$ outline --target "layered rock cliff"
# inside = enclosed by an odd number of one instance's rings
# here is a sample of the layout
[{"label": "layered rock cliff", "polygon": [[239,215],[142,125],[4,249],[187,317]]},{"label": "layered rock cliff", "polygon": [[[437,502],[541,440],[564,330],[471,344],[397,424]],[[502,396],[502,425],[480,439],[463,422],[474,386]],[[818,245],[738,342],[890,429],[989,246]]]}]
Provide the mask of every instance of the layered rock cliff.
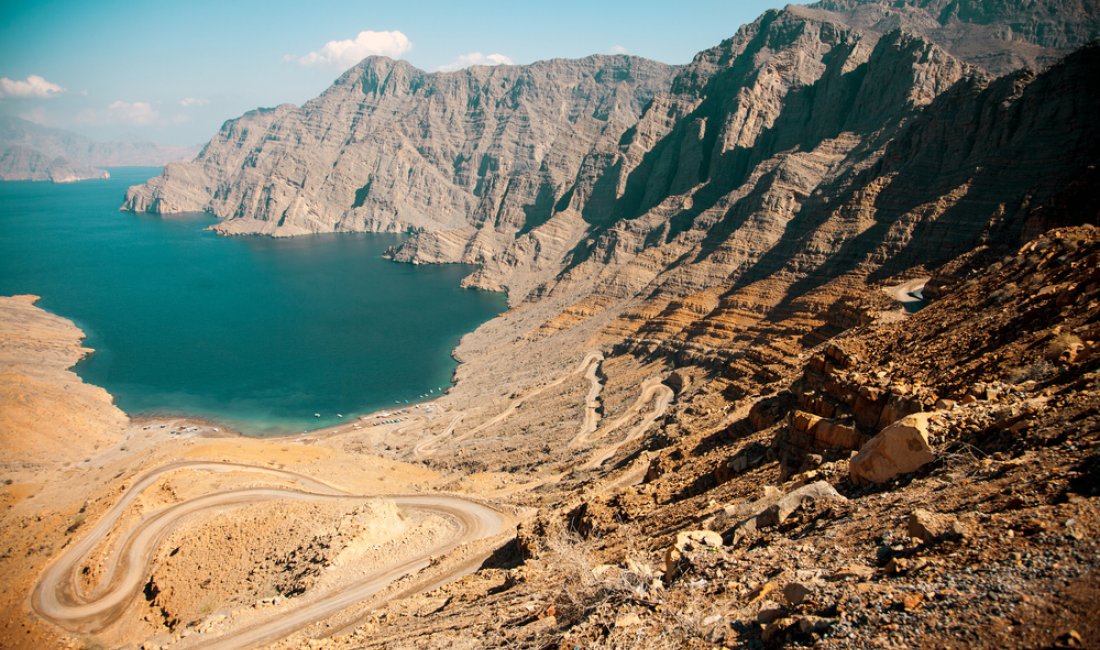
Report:
[{"label": "layered rock cliff", "polygon": [[[771,11],[681,69],[630,57],[602,57],[430,74],[388,59],[369,58],[347,72],[326,93],[302,106],[257,110],[227,123],[193,163],[169,165],[162,176],[129,190],[124,209],[165,213],[208,210],[220,217],[222,233],[290,235],[326,231],[389,231],[415,234],[392,254],[397,261],[478,263],[467,285],[509,292],[512,302],[566,292],[574,302],[594,293],[617,299],[663,292],[678,298],[709,291],[700,304],[714,303],[731,284],[757,282],[779,273],[818,285],[866,260],[908,251],[890,267],[898,270],[965,250],[997,217],[987,204],[999,177],[1013,193],[1004,210],[1018,209],[1037,165],[1059,177],[1050,187],[1081,171],[1091,135],[1054,146],[1028,111],[1075,111],[1074,100],[1032,93],[1026,107],[1015,100],[1033,78],[1020,72],[994,83],[990,74],[1048,62],[1100,33],[1100,12],[1092,1],[982,4],[925,0],[894,3],[849,0]],[[984,119],[984,129],[966,149],[950,132]],[[1023,122],[1001,123],[997,97],[1018,106]],[[1062,145],[1071,147],[1067,160],[1048,170],[1043,161]],[[938,185],[926,188],[922,175],[939,172]],[[925,162],[904,164],[911,152]]]},{"label": "layered rock cliff", "polygon": [[[846,285],[936,266],[981,244],[1011,245],[1055,225],[1095,221],[1099,205],[1090,193],[1077,191],[1095,182],[1095,167],[1100,157],[1100,134],[1086,116],[1100,112],[1100,90],[1092,72],[1100,62],[1100,47],[1086,47],[1039,76],[1022,71],[993,81],[958,64],[934,47],[898,34],[881,39],[868,58],[845,75],[837,65],[804,90],[810,97],[839,96],[838,120],[830,126],[819,105],[812,106],[819,132],[800,131],[779,112],[775,134],[757,138],[740,156],[766,154],[762,163],[738,166],[737,150],[711,154],[708,178],[688,196],[673,195],[639,217],[598,236],[571,259],[572,265],[549,293],[585,291],[618,298],[645,296],[645,309],[628,313],[614,332],[642,350],[664,349],[684,354],[758,355],[786,336],[801,337],[824,324]],[[801,331],[777,332],[771,324],[800,313],[805,320]],[[782,137],[791,138],[768,155],[770,142]],[[886,119],[872,118],[872,107],[885,110]],[[929,85],[911,84],[908,79],[925,79]],[[718,120],[734,124],[729,111]]]},{"label": "layered rock cliff", "polygon": [[596,56],[576,61],[554,60],[523,66],[475,67],[452,73],[425,73],[404,62],[373,56],[348,71],[323,95],[299,108],[288,105],[256,111],[226,123],[193,164],[168,166],[163,176],[128,192],[126,208],[166,212],[208,209],[226,219],[221,229],[230,233],[292,234],[329,230],[456,230],[463,244],[447,254],[474,256],[480,230],[513,236],[542,224],[579,173],[597,174],[622,135],[657,91],[666,86],[674,68],[630,56]]},{"label": "layered rock cliff", "polygon": [[1100,37],[1100,3],[1095,0],[904,0],[884,3],[876,0],[823,0],[812,6],[812,10],[828,11],[851,26],[885,33],[898,29],[923,35],[958,56],[999,76],[1023,67],[1037,69],[1047,66],[1081,45]]}]

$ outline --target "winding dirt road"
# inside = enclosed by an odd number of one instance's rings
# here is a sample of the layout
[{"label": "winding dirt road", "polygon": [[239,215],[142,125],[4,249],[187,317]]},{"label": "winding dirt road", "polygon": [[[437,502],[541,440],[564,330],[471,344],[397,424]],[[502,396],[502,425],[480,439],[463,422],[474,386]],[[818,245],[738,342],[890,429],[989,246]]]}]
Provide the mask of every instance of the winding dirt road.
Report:
[{"label": "winding dirt road", "polygon": [[[486,505],[454,495],[356,495],[309,476],[268,467],[228,462],[183,461],[162,466],[139,476],[115,504],[80,541],[72,545],[45,570],[32,592],[31,605],[39,615],[73,632],[97,632],[116,620],[138,595],[148,575],[156,549],[165,536],[190,516],[267,500],[389,499],[401,509],[429,513],[452,521],[455,531],[451,536],[409,558],[359,577],[355,582],[319,596],[288,611],[273,611],[266,618],[237,627],[216,639],[194,634],[186,640],[188,647],[215,648],[245,648],[273,642],[377,594],[397,580],[421,570],[461,546],[500,534],[511,519]],[[594,450],[584,468],[598,468],[623,445],[641,436],[666,411],[675,393],[656,376],[645,381],[636,402],[622,415],[601,428],[600,397],[604,386],[600,375],[603,353],[590,351],[576,368],[548,384],[532,390],[514,400],[502,412],[457,437],[451,437],[464,415],[456,413],[443,433],[420,443],[413,452],[418,455],[432,453],[437,445],[449,438],[452,443],[475,435],[505,420],[528,400],[582,372],[591,384],[587,397],[584,422],[570,446],[579,447],[606,436],[637,417],[649,402],[654,406],[622,440]],[[242,472],[294,482],[296,487],[277,486],[230,489],[203,495],[153,511],[124,532],[115,531],[118,521],[139,496],[165,474],[179,470],[218,472]],[[105,562],[100,583],[87,593],[80,587],[80,570],[87,557],[114,531],[119,535]],[[465,574],[477,565],[464,556],[407,585],[404,591],[417,590],[424,584],[437,585]],[[560,480],[562,474],[539,481]]]},{"label": "winding dirt road", "polygon": [[[342,588],[288,612],[284,612],[212,640],[199,639],[201,647],[224,648],[247,647],[276,640],[377,593],[396,580],[428,566],[433,557],[445,554],[464,544],[502,533],[509,519],[490,507],[453,495],[354,495],[307,476],[282,470],[243,464],[196,462],[172,463],[148,472],[137,479],[101,520],[77,543],[72,545],[45,570],[33,591],[31,603],[36,612],[66,629],[81,632],[99,631],[119,616],[141,589],[159,541],[183,519],[196,513],[273,499],[309,500],[332,499],[390,499],[401,509],[426,512],[450,519],[456,526],[456,534],[398,564],[379,569]],[[215,492],[166,507],[146,516],[124,534],[107,561],[100,585],[88,594],[80,593],[78,577],[82,561],[111,531],[127,507],[163,474],[184,469],[217,472],[245,472],[293,480],[303,489],[284,487],[245,488]]]},{"label": "winding dirt road", "polygon": [[582,427],[582,434],[594,432],[598,429],[600,423],[602,406],[601,397],[604,385],[600,375],[603,359],[601,354],[594,362],[589,364],[585,376],[590,383],[590,388],[585,401],[585,415]]},{"label": "winding dirt road", "polygon": [[[518,397],[501,412],[495,416],[472,429],[450,439],[451,443],[459,442],[469,438],[503,421],[512,415],[525,401],[561,384],[574,375],[588,371],[593,373],[597,371],[589,371],[590,366],[598,366],[604,359],[603,353],[599,351],[591,351],[584,357],[579,365],[571,372],[565,374],[548,384],[544,385]],[[414,449],[414,455],[419,456],[429,455],[435,452],[439,444],[454,431],[454,426],[450,426],[441,434],[417,445]],[[594,383],[599,383],[598,379],[592,374]],[[589,417],[586,408],[586,424]]]},{"label": "winding dirt road", "polygon": [[908,303],[921,302],[923,298],[921,294],[930,277],[919,277],[884,289],[887,294],[900,303]]},{"label": "winding dirt road", "polygon": [[[666,411],[674,398],[675,394],[671,388],[663,383],[660,377],[654,377],[644,381],[642,391],[639,397],[629,410],[606,429],[598,434],[605,435],[620,426],[634,416],[641,409],[643,405],[652,400],[654,405],[652,410],[622,439],[612,444],[594,451],[591,458],[584,466],[587,469],[597,468],[614,456],[621,447],[640,438]],[[582,442],[587,442],[587,438],[582,438]]]}]

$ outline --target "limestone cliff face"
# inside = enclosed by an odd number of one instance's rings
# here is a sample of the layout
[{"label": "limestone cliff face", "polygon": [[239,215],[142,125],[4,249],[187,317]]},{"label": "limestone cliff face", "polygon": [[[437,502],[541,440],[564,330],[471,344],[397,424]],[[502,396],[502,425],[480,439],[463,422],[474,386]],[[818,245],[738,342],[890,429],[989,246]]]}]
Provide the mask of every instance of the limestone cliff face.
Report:
[{"label": "limestone cliff face", "polygon": [[[677,354],[689,362],[713,358],[757,368],[786,353],[826,321],[846,287],[923,267],[930,268],[981,245],[1011,245],[1050,227],[1096,220],[1100,202],[1084,188],[1095,182],[1100,153],[1100,129],[1085,116],[1100,112],[1100,84],[1092,73],[1100,63],[1100,45],[1086,47],[1040,75],[1023,72],[992,80],[958,65],[920,41],[895,34],[881,39],[864,63],[852,69],[843,110],[832,130],[805,133],[753,166],[727,168],[712,163],[707,180],[689,196],[672,196],[623,227],[595,238],[549,293],[589,292],[624,299],[646,295],[645,307],[628,313],[613,330],[631,348]],[[825,74],[807,90],[812,97],[833,95],[844,75]],[[885,119],[865,120],[874,108],[892,107]],[[609,257],[619,260],[612,266],[597,261]],[[678,221],[687,224],[677,233],[670,229]],[[767,153],[762,141],[752,151]],[[774,328],[781,321],[797,327]]]},{"label": "limestone cliff face", "polygon": [[[325,93],[300,108],[288,105],[252,112],[226,123],[193,163],[169,165],[162,176],[129,190],[124,209],[162,213],[208,210],[225,219],[218,227],[223,233],[289,235],[326,231],[415,231],[421,234],[398,257],[406,261],[486,263],[497,257],[516,260],[512,267],[557,270],[563,256],[588,227],[579,217],[547,223],[571,190],[583,196],[610,164],[622,133],[631,126],[658,90],[666,88],[676,68],[631,56],[595,56],[575,61],[555,60],[524,66],[475,67],[452,73],[425,73],[404,62],[372,57],[349,70]],[[509,282],[500,281],[491,288],[525,291],[545,276],[516,271]]]},{"label": "limestone cliff face", "polygon": [[822,0],[804,11],[820,10],[834,13],[835,18],[855,27],[885,33],[899,29],[925,36],[958,57],[1000,76],[1024,66],[1036,69],[1051,64],[1077,47],[1100,37],[1100,2],[1093,0],[904,0],[884,3],[876,0]]},{"label": "limestone cliff face", "polygon": [[548,217],[566,185],[573,182],[587,159],[613,147],[656,92],[666,86],[674,68],[629,56],[596,56],[576,61],[554,60],[523,66],[475,67],[457,72],[428,74],[400,61],[371,57],[347,72],[324,94],[300,108],[287,105],[271,110],[256,111],[226,123],[193,164],[169,166],[164,176],[128,193],[126,208],[164,212],[209,209],[226,219],[224,231],[281,234],[327,230],[441,230],[464,227],[470,235],[486,226],[513,234],[537,226]]},{"label": "limestone cliff face", "polygon": [[[562,311],[586,298],[607,305],[646,299],[648,310],[677,312],[655,320],[678,325],[656,337],[661,342],[680,332],[707,348],[722,342],[685,326],[729,301],[731,287],[752,295],[733,301],[743,313],[721,327],[733,331],[854,270],[864,277],[939,261],[993,236],[1017,237],[1042,201],[1056,201],[1053,189],[1082,176],[1095,152],[1092,128],[1053,116],[1089,114],[1091,85],[1063,65],[1038,78],[1018,72],[994,81],[995,72],[1046,62],[1095,34],[1100,21],[1092,1],[973,3],[929,0],[896,2],[839,0],[769,12],[679,70],[632,57],[603,57],[431,74],[388,59],[368,58],[308,104],[252,112],[227,123],[194,162],[167,166],[164,175],[129,191],[124,208],[163,213],[209,209],[224,220],[218,227],[224,233],[291,235],[319,231],[403,231],[415,233],[391,254],[399,261],[477,263],[469,286],[508,291],[513,303],[552,297]],[[1069,93],[1038,91],[1060,84],[1076,84]]]}]

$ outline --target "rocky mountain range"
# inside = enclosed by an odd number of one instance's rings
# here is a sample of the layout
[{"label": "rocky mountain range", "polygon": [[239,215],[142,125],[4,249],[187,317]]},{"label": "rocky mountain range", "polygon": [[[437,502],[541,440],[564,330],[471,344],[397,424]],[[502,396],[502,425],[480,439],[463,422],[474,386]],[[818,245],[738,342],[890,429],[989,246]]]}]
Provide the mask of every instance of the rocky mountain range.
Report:
[{"label": "rocky mountain range", "polygon": [[[764,261],[773,265],[813,229],[828,248],[853,247],[888,233],[900,252],[917,228],[931,230],[928,250],[941,258],[967,248],[994,219],[1019,231],[1021,200],[1033,213],[1048,196],[1028,184],[1029,166],[1056,157],[1057,184],[1078,173],[1095,152],[1070,122],[1060,124],[1083,150],[1041,131],[1058,124],[995,121],[998,101],[1051,113],[1089,110],[1090,86],[1066,97],[1019,95],[1035,81],[1034,72],[1008,72],[1026,66],[1042,67],[1099,35],[1100,11],[1095,2],[995,3],[850,1],[771,11],[686,66],[674,68],[628,56],[546,61],[527,66],[475,67],[452,73],[425,73],[399,61],[368,57],[307,105],[262,109],[229,121],[193,162],[168,166],[163,175],[128,191],[125,209],[163,213],[208,210],[222,218],[221,232],[285,235],[330,231],[395,231],[415,234],[392,255],[402,261],[475,263],[481,266],[468,285],[508,291],[514,303],[570,280],[569,271],[594,258],[599,269],[572,274],[590,285],[595,275],[617,288],[580,291],[624,295],[655,282],[680,295],[762,276]],[[1005,213],[995,219],[985,203],[1006,165],[1021,178],[1006,182]],[[894,270],[921,261],[920,246],[909,246],[906,257],[881,248],[870,256],[891,258]],[[983,117],[997,133],[978,130],[964,149],[951,132]],[[935,189],[922,185],[928,166],[949,166]],[[814,261],[800,261],[802,274],[830,257],[822,251]],[[947,233],[951,222],[967,224],[968,233]],[[1063,66],[1045,75],[1075,74]],[[906,159],[924,154],[923,168]]]},{"label": "rocky mountain range", "polygon": [[[59,434],[97,434],[51,464],[29,443],[1,467],[9,477],[0,491],[1,569],[14,587],[0,593],[0,639],[13,647],[88,646],[322,648],[1091,647],[1098,641],[1100,428],[1100,125],[1100,6],[1092,0],[826,0],[769,12],[681,67],[620,55],[428,74],[400,61],[368,57],[310,103],[257,110],[227,122],[196,158],[128,191],[124,208],[165,214],[208,209],[227,235],[365,231],[408,233],[388,255],[401,262],[477,264],[465,285],[508,292],[512,308],[460,340],[453,387],[431,401],[351,418],[336,427],[275,440],[234,437],[213,424],[171,417],[118,421],[116,410],[84,409]],[[9,422],[42,420],[21,373],[83,354],[72,328],[26,301],[0,302],[0,347],[18,351],[20,364],[0,377]],[[410,494],[472,500],[440,521],[402,501]],[[44,395],[99,394],[61,367],[39,380]],[[133,570],[119,577],[120,555],[136,548]],[[354,494],[380,498],[371,508],[352,507]]]},{"label": "rocky mountain range", "polygon": [[7,116],[0,118],[0,180],[22,180],[64,182],[108,177],[108,172],[102,167],[119,166],[159,166],[169,162],[187,160],[195,155],[197,148],[159,145],[150,142],[128,141],[98,142],[72,132],[43,126],[20,118]]}]

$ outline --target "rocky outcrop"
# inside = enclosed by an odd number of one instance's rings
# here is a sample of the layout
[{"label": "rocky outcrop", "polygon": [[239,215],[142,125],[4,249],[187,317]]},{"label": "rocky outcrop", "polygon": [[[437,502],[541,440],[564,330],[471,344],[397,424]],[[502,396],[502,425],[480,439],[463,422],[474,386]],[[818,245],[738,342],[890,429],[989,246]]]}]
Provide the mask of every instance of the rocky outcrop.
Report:
[{"label": "rocky outcrop", "polygon": [[1100,38],[1100,4],[1094,0],[1002,0],[995,2],[980,0],[904,0],[886,3],[873,0],[823,0],[802,11],[826,11],[855,26],[884,33],[898,29],[922,34],[944,47],[954,55],[996,74],[1005,74],[1022,67],[1037,69],[1054,62],[1082,44]]},{"label": "rocky outcrop", "polygon": [[779,526],[807,503],[817,500],[847,502],[846,498],[840,494],[826,481],[817,481],[796,488],[785,494],[773,488],[766,488],[764,496],[752,502],[732,504],[725,507],[707,523],[712,528],[723,530],[723,534],[731,539],[734,545],[756,534],[759,529]]},{"label": "rocky outcrop", "polygon": [[[372,56],[345,73],[329,90],[300,108],[288,105],[252,112],[227,123],[193,163],[168,166],[163,176],[128,191],[125,209],[165,213],[207,209],[222,217],[221,232],[287,235],[321,231],[420,231],[417,241],[395,254],[399,259],[435,262],[458,261],[486,263],[491,259],[518,269],[546,264],[544,256],[555,266],[587,227],[578,206],[605,191],[597,183],[612,162],[620,138],[658,91],[666,87],[675,67],[629,56],[595,56],[579,60],[551,60],[524,66],[475,67],[452,73],[425,73],[401,61]],[[509,253],[510,246],[525,234],[524,243]],[[567,217],[548,224],[555,212]]]},{"label": "rocky outcrop", "polygon": [[[671,293],[670,310],[679,296],[721,286],[710,311],[695,317],[679,309],[675,330],[663,325],[673,319],[647,318],[641,328],[620,327],[634,348],[646,352],[662,351],[682,363],[708,363],[741,374],[755,373],[791,353],[786,341],[800,345],[828,323],[827,313],[859,279],[873,280],[920,267],[933,267],[986,242],[1012,246],[1046,227],[1094,219],[1098,209],[1092,192],[1067,192],[1092,177],[1100,152],[1100,135],[1083,121],[1068,116],[1096,113],[1100,95],[1090,72],[1100,58],[1100,48],[1090,45],[1039,76],[1021,73],[995,80],[959,69],[952,86],[921,107],[912,98],[929,95],[904,82],[891,118],[875,127],[838,126],[827,139],[811,138],[761,163],[731,190],[720,184],[720,158],[710,165],[712,178],[695,190],[690,201],[668,200],[631,223],[594,239],[590,256],[562,278],[561,284],[588,285],[597,293],[647,296],[650,305]],[[928,79],[929,73],[910,66],[942,55],[902,35],[881,39],[860,73],[882,75],[877,82],[865,77],[860,92],[885,92],[893,79]],[[806,92],[817,98],[825,97],[835,75],[825,74]],[[714,187],[721,196],[704,203],[700,198]],[[767,138],[751,147],[751,156],[763,152]],[[865,105],[882,108],[886,102],[877,96]],[[837,322],[860,323],[857,309],[853,315]],[[824,105],[797,111],[819,115]],[[853,108],[844,114],[867,116],[866,110]],[[690,222],[680,234],[671,229]],[[791,134],[795,127],[775,130]]]},{"label": "rocky outcrop", "polygon": [[723,541],[721,535],[709,530],[683,531],[677,534],[673,544],[665,551],[665,571],[664,576],[667,581],[673,580],[681,571],[680,563],[686,553],[703,549],[715,549],[723,547]]},{"label": "rocky outcrop", "polygon": [[934,460],[935,456],[929,443],[928,414],[919,414],[906,417],[885,428],[862,447],[857,455],[850,462],[850,475],[854,481],[881,483],[916,470]]}]

